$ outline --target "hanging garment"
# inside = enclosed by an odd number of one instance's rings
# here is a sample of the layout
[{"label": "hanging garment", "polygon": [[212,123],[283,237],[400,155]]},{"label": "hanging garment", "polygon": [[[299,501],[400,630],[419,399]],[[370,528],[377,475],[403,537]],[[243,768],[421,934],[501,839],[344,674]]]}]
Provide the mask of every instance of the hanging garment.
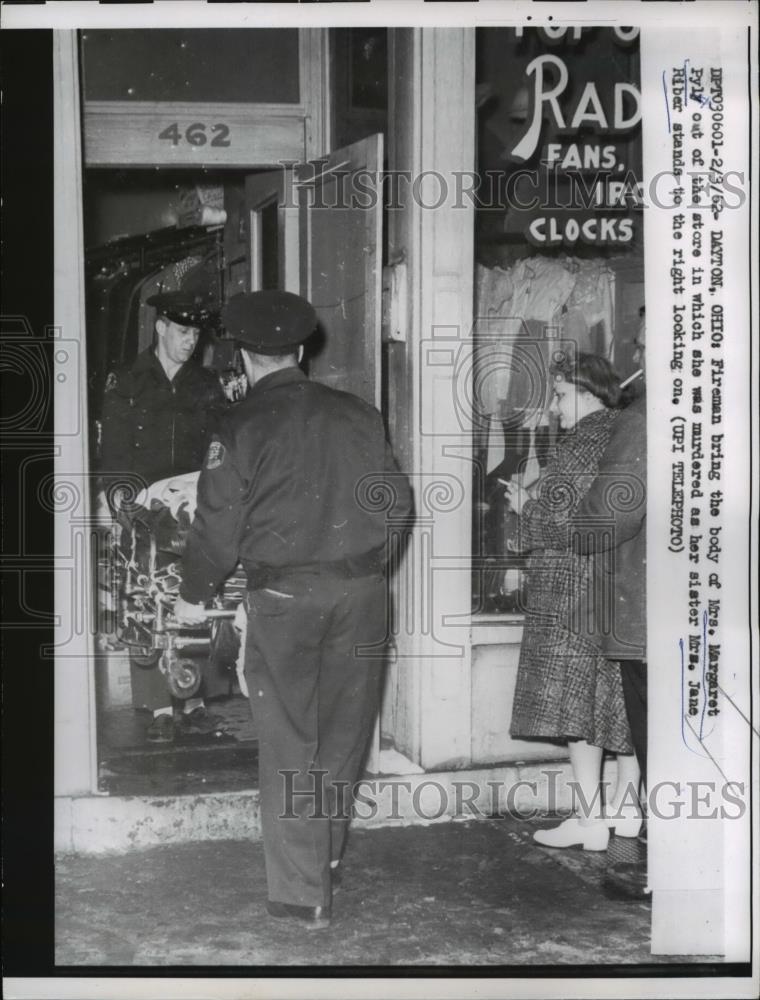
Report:
[{"label": "hanging garment", "polygon": [[103,382],[108,364],[108,335],[113,319],[113,292],[118,282],[126,276],[126,269],[117,269],[110,272],[103,271],[94,276],[88,284],[86,299],[86,327],[87,331],[86,344],[88,383],[90,411],[95,418],[99,417]]},{"label": "hanging garment", "polygon": [[575,277],[569,268],[569,262],[541,257],[532,257],[521,260],[512,270],[512,278],[515,290],[512,302],[514,316],[527,320],[535,320],[547,325],[552,325],[558,312],[567,301],[575,284]]},{"label": "hanging garment", "polygon": [[567,310],[562,322],[564,336],[578,337],[580,350],[609,357],[613,341],[614,325],[614,274],[605,262],[590,260],[580,262],[574,286],[566,304]]},{"label": "hanging garment", "polygon": [[475,279],[476,322],[483,318],[511,316],[511,304],[514,291],[514,283],[510,271],[497,267],[489,268],[477,264]]}]

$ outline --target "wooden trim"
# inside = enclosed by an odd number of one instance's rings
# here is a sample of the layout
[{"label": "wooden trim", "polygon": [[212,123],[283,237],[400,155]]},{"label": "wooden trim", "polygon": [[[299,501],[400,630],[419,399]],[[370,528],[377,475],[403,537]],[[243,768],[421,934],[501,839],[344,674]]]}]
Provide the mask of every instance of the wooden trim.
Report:
[{"label": "wooden trim", "polygon": [[[199,104],[168,104],[141,102],[87,103],[84,113],[85,161],[88,167],[122,166],[229,167],[268,167],[286,160],[301,161],[306,153],[304,108],[295,106],[285,113],[282,105]],[[208,142],[196,147],[186,140],[187,128],[195,123],[203,123]],[[224,139],[220,134],[213,134],[213,125],[224,124],[229,128],[228,146],[212,145],[212,140]],[[171,140],[159,138],[160,133],[176,121],[181,139],[175,145]]]},{"label": "wooden trim", "polygon": [[250,265],[249,282],[249,288],[252,292],[261,290],[262,284],[262,224],[260,210],[252,207],[249,211],[249,261]]},{"label": "wooden trim", "polygon": [[164,113],[170,109],[172,113],[192,117],[200,117],[212,114],[233,114],[242,112],[260,118],[274,117],[279,118],[302,119],[307,111],[304,103],[293,104],[271,103],[215,102],[125,101],[84,101],[83,105],[85,113],[117,115],[137,115]]},{"label": "wooden trim", "polygon": [[56,795],[81,795],[97,791],[96,709],[92,610],[95,604],[95,583],[92,576],[88,448],[87,379],[85,340],[84,254],[80,110],[76,31],[54,31],[54,175],[55,179],[54,236],[55,279],[54,290],[55,328],[53,332],[55,351],[54,409],[56,448],[55,467],[56,495],[71,498],[71,502],[55,512],[55,608],[58,619],[55,652],[55,741],[54,790]]},{"label": "wooden trim", "polygon": [[[413,28],[391,30],[390,147],[389,168],[419,176],[436,171],[445,177],[449,189],[439,208],[426,208],[407,194],[401,208],[390,213],[390,259],[405,260],[408,268],[407,339],[405,365],[406,398],[396,397],[395,425],[407,428],[412,441],[406,451],[406,471],[412,473],[417,502],[417,519],[400,573],[394,580],[397,609],[411,609],[414,617],[396,638],[400,664],[394,702],[401,706],[394,734],[400,749],[425,768],[469,763],[472,756],[471,603],[471,439],[468,428],[459,424],[454,393],[457,371],[466,371],[473,314],[473,207],[455,208],[454,172],[474,169],[475,30]],[[461,362],[460,368],[433,366],[428,359],[433,347]],[[436,503],[436,485],[458,496],[450,505]],[[423,199],[434,202],[436,193],[421,185]]]},{"label": "wooden trim", "polygon": [[300,93],[304,107],[305,119],[305,159],[313,159],[328,153],[332,147],[330,104],[330,79],[329,34],[328,29],[301,29],[299,33],[300,38],[301,74]]},{"label": "wooden trim", "polygon": [[296,199],[295,178],[293,170],[283,171],[283,189],[284,195],[282,203],[278,211],[278,238],[281,257],[280,265],[284,289],[298,295],[299,287],[299,261],[300,257],[299,238],[299,211]]}]

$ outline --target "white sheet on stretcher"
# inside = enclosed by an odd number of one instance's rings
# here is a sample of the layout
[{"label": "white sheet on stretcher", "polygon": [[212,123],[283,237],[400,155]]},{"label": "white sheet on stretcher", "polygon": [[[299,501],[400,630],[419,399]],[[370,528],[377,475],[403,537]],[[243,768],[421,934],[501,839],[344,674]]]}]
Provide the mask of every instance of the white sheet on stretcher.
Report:
[{"label": "white sheet on stretcher", "polygon": [[200,471],[195,471],[183,475],[166,478],[153,483],[137,495],[135,503],[144,507],[150,509],[153,502],[157,501],[170,509],[173,517],[177,519],[179,510],[184,506],[191,521],[194,516],[197,504],[197,487]]},{"label": "white sheet on stretcher", "polygon": [[[142,491],[136,498],[136,503],[149,509],[155,500],[168,507],[174,518],[178,520],[178,513],[183,507],[192,522],[197,504],[197,485],[200,472],[196,471],[179,476],[171,477],[157,481]],[[241,634],[240,648],[236,663],[236,672],[240,689],[244,696],[248,698],[248,690],[244,673],[244,664],[247,618],[245,607],[242,601],[238,606],[232,623]]]}]

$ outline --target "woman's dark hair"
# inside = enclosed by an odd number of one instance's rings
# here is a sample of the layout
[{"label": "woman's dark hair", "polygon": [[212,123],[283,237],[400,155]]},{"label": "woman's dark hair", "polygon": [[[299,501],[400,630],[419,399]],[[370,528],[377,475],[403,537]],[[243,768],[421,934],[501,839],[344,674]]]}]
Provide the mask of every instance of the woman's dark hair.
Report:
[{"label": "woman's dark hair", "polygon": [[551,370],[552,375],[559,376],[579,389],[587,391],[596,397],[608,408],[618,408],[621,403],[620,376],[605,357],[587,353],[579,353],[573,357],[568,357],[552,365]]}]

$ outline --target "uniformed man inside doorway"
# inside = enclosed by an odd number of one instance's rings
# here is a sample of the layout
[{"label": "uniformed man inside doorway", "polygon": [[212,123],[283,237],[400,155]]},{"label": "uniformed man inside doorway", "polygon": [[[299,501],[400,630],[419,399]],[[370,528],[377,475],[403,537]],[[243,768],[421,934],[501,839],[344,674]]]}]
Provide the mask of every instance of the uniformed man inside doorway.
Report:
[{"label": "uniformed man inside doorway", "polygon": [[[130,494],[158,480],[199,470],[213,429],[226,406],[226,398],[216,375],[192,359],[202,328],[212,316],[206,297],[182,290],[157,294],[146,301],[156,308],[155,345],[140,354],[131,365],[107,375],[103,408],[100,472],[112,501],[118,503],[119,481],[128,484]],[[185,735],[205,735],[218,729],[221,721],[206,710],[203,697],[187,699],[176,713],[166,681],[154,658],[130,657],[133,706],[151,711],[153,716],[145,734],[149,743],[172,743],[178,730]]]},{"label": "uniformed man inside doorway", "polygon": [[222,311],[227,332],[239,342],[250,389],[247,398],[226,416],[209,448],[199,481],[197,510],[183,557],[183,581],[174,613],[181,622],[196,623],[204,620],[204,606],[240,559],[248,575],[248,610],[245,672],[259,739],[260,796],[270,915],[314,929],[329,925],[332,893],[348,825],[348,793],[355,781],[371,734],[378,703],[384,642],[387,630],[387,593],[384,574],[389,515],[403,523],[411,508],[410,484],[397,468],[386,439],[380,412],[356,397],[308,380],[298,366],[306,339],[316,328],[316,313],[306,301],[290,293],[265,291],[235,296]]}]

